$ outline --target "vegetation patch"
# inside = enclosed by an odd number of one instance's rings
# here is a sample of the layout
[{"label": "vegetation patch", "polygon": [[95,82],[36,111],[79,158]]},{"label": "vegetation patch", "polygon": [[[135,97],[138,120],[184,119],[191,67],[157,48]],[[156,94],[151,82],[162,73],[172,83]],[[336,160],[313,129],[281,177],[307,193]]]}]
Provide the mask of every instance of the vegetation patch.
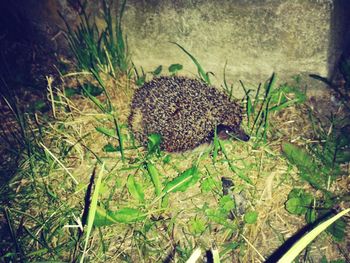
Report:
[{"label": "vegetation patch", "polygon": [[[317,115],[308,105],[308,99],[298,77],[288,83],[280,83],[274,73],[265,83],[252,87],[241,82],[236,87],[244,90],[245,97],[237,101],[244,110],[242,126],[250,134],[250,140],[246,142],[231,139],[222,140],[215,128],[212,140],[188,151],[171,153],[161,150],[162,137],[155,133],[149,134],[145,143],[138,141],[128,125],[130,106],[135,90],[151,79],[160,75],[180,76],[184,66],[177,63],[161,66],[150,72],[138,69],[131,62],[121,24],[125,1],[120,6],[118,19],[113,22],[108,1],[103,1],[106,28],[99,32],[83,11],[80,25],[75,31],[67,25],[67,37],[76,59],[76,72],[61,72],[61,82],[48,78],[49,112],[24,112],[5,94],[1,97],[12,117],[12,125],[1,124],[2,151],[10,158],[17,158],[16,172],[1,185],[0,192],[1,212],[0,216],[2,241],[0,251],[0,260],[7,262],[17,261],[118,262],[185,262],[190,258],[211,258],[216,262],[277,262],[297,240],[316,226],[320,226],[302,246],[294,250],[299,260],[327,262],[348,262],[348,219],[345,215],[349,206],[349,160],[348,115],[340,103],[338,115],[332,115],[326,123],[319,120]],[[177,43],[173,43],[176,49],[187,54],[198,70],[197,80],[209,85],[213,73],[205,71],[193,54]],[[224,74],[220,90],[233,100],[235,85],[228,83]],[[330,218],[332,224],[321,223]],[[315,242],[301,250],[316,237]],[[341,211],[337,218],[331,217]]]}]

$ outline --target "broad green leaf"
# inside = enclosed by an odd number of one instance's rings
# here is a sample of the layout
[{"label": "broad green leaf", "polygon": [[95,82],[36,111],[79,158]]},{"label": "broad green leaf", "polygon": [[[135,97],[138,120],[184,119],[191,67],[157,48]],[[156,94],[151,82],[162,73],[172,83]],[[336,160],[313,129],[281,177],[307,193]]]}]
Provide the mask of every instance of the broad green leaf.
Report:
[{"label": "broad green leaf", "polygon": [[175,178],[167,184],[163,190],[164,193],[175,192],[179,191],[183,192],[187,190],[187,189],[195,184],[199,179],[199,174],[198,170],[196,166],[193,166],[185,171],[180,175]]},{"label": "broad green leaf", "polygon": [[139,210],[134,208],[126,208],[128,207],[120,209],[119,210],[111,213],[111,214],[115,219],[117,222],[124,223],[132,223],[142,221],[146,218],[146,215]]},{"label": "broad green leaf", "polygon": [[328,263],[328,261],[326,257],[327,256],[323,256],[321,259],[320,263]]},{"label": "broad green leaf", "polygon": [[161,135],[157,134],[151,134],[148,136],[148,140],[147,149],[149,154],[151,154],[155,152],[159,151],[160,147],[161,139]]},{"label": "broad green leaf", "polygon": [[98,207],[95,218],[94,223],[95,226],[98,227],[110,225],[117,223],[124,223],[128,224],[138,222],[144,220],[147,216],[139,210],[134,208],[130,208],[126,207],[113,212],[114,211],[108,211],[101,207]]},{"label": "broad green leaf", "polygon": [[98,227],[110,225],[117,223],[118,223],[114,217],[112,216],[110,212],[99,206],[98,206],[96,210],[96,213],[94,221],[94,226]]},{"label": "broad green leaf", "polygon": [[118,152],[120,149],[120,147],[113,146],[111,143],[109,143],[105,145],[102,150],[105,152]]},{"label": "broad green leaf", "polygon": [[287,211],[292,214],[301,215],[307,212],[307,208],[305,207],[304,206],[302,199],[298,197],[296,197],[288,199],[285,205]]},{"label": "broad green leaf", "polygon": [[141,185],[136,182],[134,177],[133,175],[129,175],[127,180],[127,184],[126,185],[130,194],[136,199],[140,202],[143,202],[144,200],[144,193]]},{"label": "broad green leaf", "polygon": [[169,154],[165,156],[163,160],[163,163],[166,164],[170,163],[171,159],[171,157]]},{"label": "broad green leaf", "polygon": [[310,171],[314,172],[318,169],[317,168],[311,156],[304,150],[292,144],[288,143],[284,143],[282,146],[283,153],[285,154],[288,159],[300,169],[304,171]]},{"label": "broad green leaf", "polygon": [[214,189],[220,185],[220,184],[213,179],[213,178],[210,177],[205,179],[201,182],[201,187],[200,185],[202,192],[204,192],[205,193],[210,191]]},{"label": "broad green leaf", "polygon": [[314,197],[309,193],[305,192],[305,190],[303,189],[296,188],[292,189],[288,195],[288,199],[295,198],[299,198],[301,203],[300,205],[305,208],[308,209],[306,208],[310,207],[314,199]]},{"label": "broad green leaf", "polygon": [[346,222],[342,219],[338,219],[336,222],[329,227],[327,228],[327,232],[331,234],[335,241],[336,240],[337,242],[341,242],[344,240],[346,228]]},{"label": "broad green leaf", "polygon": [[206,227],[206,222],[205,224],[204,220],[197,218],[192,218],[194,219],[190,219],[189,224],[189,229],[192,234],[196,235],[201,234],[205,231]]},{"label": "broad green leaf", "polygon": [[225,210],[221,209],[207,209],[206,208],[205,213],[209,220],[210,220],[219,224],[226,225],[227,223],[227,212]]},{"label": "broad green leaf", "polygon": [[147,163],[147,169],[151,178],[153,184],[155,188],[156,197],[157,196],[159,196],[161,192],[161,189],[162,185],[160,179],[159,173],[155,166],[153,164],[149,163]]},{"label": "broad green leaf", "polygon": [[224,195],[224,196],[220,198],[219,203],[220,207],[224,209],[225,211],[229,212],[234,209],[236,208],[236,206],[235,201],[231,198],[232,197],[228,195]]},{"label": "broad green leaf", "polygon": [[135,84],[140,87],[141,86],[145,83],[146,77],[145,75],[141,76],[140,77],[136,79]]},{"label": "broad green leaf", "polygon": [[256,211],[248,211],[244,216],[244,221],[248,224],[252,224],[256,223],[258,216],[258,212]]},{"label": "broad green leaf", "polygon": [[95,129],[99,132],[109,137],[116,138],[117,138],[116,133],[117,132],[113,129],[111,129],[103,127],[96,127]]},{"label": "broad green leaf", "polygon": [[293,188],[289,193],[288,195],[288,199],[296,197],[303,197],[301,196],[305,195],[305,190],[303,189],[297,188]]},{"label": "broad green leaf", "polygon": [[180,64],[171,64],[168,69],[170,73],[174,74],[179,71],[183,69],[183,66]]},{"label": "broad green leaf", "polygon": [[288,263],[293,262],[293,261],[305,247],[313,241],[319,234],[325,230],[337,220],[349,212],[350,212],[350,208],[341,212],[322,223],[315,228],[310,232],[304,236],[289,249],[278,262],[279,263]]}]

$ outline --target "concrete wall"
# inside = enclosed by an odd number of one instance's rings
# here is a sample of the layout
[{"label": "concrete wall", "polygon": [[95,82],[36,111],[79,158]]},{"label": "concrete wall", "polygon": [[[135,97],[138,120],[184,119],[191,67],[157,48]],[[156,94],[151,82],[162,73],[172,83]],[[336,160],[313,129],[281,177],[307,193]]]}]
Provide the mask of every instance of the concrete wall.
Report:
[{"label": "concrete wall", "polygon": [[232,81],[240,79],[245,82],[258,83],[265,80],[274,72],[284,79],[299,73],[314,73],[326,76],[328,72],[332,6],[332,1],[308,0],[219,0],[213,1],[195,0],[191,1],[187,0],[128,0],[124,23],[135,64],[141,65],[148,70],[152,70],[161,64],[167,66],[172,63],[182,63],[186,72],[196,73],[195,66],[183,52],[169,41],[177,42],[191,52],[200,62],[206,70],[214,72],[217,77],[216,83],[221,83],[224,65],[227,60],[227,78]]},{"label": "concrete wall", "polygon": [[[154,70],[159,64],[166,68],[173,63],[180,63],[184,65],[183,74],[196,74],[196,68],[189,58],[177,47],[169,42],[171,41],[179,43],[194,55],[206,70],[215,72],[214,84],[220,85],[223,79],[222,75],[225,62],[227,61],[227,78],[229,82],[241,80],[254,85],[265,80],[275,71],[281,79],[288,80],[292,75],[312,73],[331,77],[331,71],[350,39],[349,23],[350,5],[348,0],[128,0],[123,23],[134,62],[137,66],[141,66],[147,71]],[[67,17],[70,22],[74,25],[79,7],[76,0],[16,0],[2,3],[11,13],[19,12],[37,27],[41,34],[48,34],[49,46],[59,50],[64,44],[63,34],[59,34],[59,30],[65,27],[57,14],[58,10]],[[88,1],[96,17],[101,16],[99,1]],[[318,85],[314,81],[311,86]]]}]

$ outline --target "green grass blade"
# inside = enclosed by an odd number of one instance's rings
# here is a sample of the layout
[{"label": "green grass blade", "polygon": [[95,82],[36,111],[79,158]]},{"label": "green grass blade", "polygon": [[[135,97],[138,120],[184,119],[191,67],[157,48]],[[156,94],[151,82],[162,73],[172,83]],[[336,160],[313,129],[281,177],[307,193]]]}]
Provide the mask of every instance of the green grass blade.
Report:
[{"label": "green grass blade", "polygon": [[202,252],[201,253],[201,249],[200,248],[196,248],[193,252],[190,257],[186,262],[187,263],[196,263],[200,257]]},{"label": "green grass blade", "polygon": [[171,43],[176,45],[186,53],[192,60],[197,67],[198,73],[201,79],[206,82],[206,83],[210,85],[211,84],[210,80],[209,75],[203,68],[194,56],[191,54],[183,47],[177,43],[175,42],[171,42]]},{"label": "green grass blade", "polygon": [[122,161],[124,162],[125,160],[124,150],[123,137],[121,133],[121,128],[117,119],[114,115],[113,118],[114,125],[117,133],[118,140],[121,156]]},{"label": "green grass blade", "polygon": [[211,252],[212,250],[213,259],[213,263],[220,263],[220,259],[219,252],[217,249],[212,249]]},{"label": "green grass blade", "polygon": [[73,175],[63,164],[47,147],[42,143],[39,143],[50,156],[63,168],[72,179],[75,184],[78,185],[78,181],[77,180]]},{"label": "green grass blade", "polygon": [[97,98],[92,95],[91,94],[82,84],[81,87],[82,88],[84,92],[88,97],[101,111],[105,113],[109,111],[108,110],[104,108],[106,107],[97,99]]},{"label": "green grass blade", "polygon": [[137,209],[129,207],[125,207],[120,209],[116,211],[109,211],[99,206],[97,206],[95,219],[94,222],[94,226],[97,227],[107,226],[112,225],[118,223],[131,224],[137,222],[142,221],[146,218],[147,214]]},{"label": "green grass blade", "polygon": [[110,129],[103,127],[95,127],[96,131],[100,132],[102,134],[106,135],[108,137],[117,138],[116,133],[114,129]]},{"label": "green grass blade", "polygon": [[277,262],[279,263],[289,263],[293,261],[307,245],[311,243],[319,234],[325,230],[337,220],[349,212],[350,212],[350,208],[341,212],[329,219],[319,225],[310,232],[300,239],[297,243],[292,246],[290,250]]},{"label": "green grass blade", "polygon": [[87,225],[86,230],[86,234],[85,243],[82,256],[80,260],[80,263],[84,262],[85,255],[86,253],[87,247],[92,229],[97,208],[98,197],[100,189],[102,178],[104,171],[104,163],[103,163],[99,173],[98,176],[96,183],[94,192],[92,196],[91,203],[89,209]]},{"label": "green grass blade", "polygon": [[128,177],[126,187],[127,185],[128,190],[132,197],[133,197],[140,202],[144,202],[144,193],[141,185],[136,182],[135,179],[134,175],[129,175]]},{"label": "green grass blade", "polygon": [[243,180],[251,185],[253,185],[253,183],[250,178],[245,175],[242,173],[237,169],[235,167],[229,159],[227,154],[226,150],[220,140],[219,141],[220,147],[224,156],[227,161],[231,171],[238,175],[238,177],[239,177]]},{"label": "green grass blade", "polygon": [[182,192],[186,191],[189,187],[193,186],[199,179],[199,174],[198,169],[196,166],[192,166],[192,167],[188,169],[175,178],[171,181],[164,187],[163,192],[166,193],[181,191]]},{"label": "green grass blade", "polygon": [[153,164],[149,163],[147,163],[147,169],[151,178],[153,184],[155,188],[156,197],[157,195],[158,197],[161,193],[161,187],[162,185],[160,179],[159,173],[155,166]]}]

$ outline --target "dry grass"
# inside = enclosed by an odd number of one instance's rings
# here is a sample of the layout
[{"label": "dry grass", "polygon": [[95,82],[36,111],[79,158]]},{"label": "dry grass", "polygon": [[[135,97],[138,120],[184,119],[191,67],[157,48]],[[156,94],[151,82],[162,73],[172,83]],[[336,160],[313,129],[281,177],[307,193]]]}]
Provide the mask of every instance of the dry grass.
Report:
[{"label": "dry grass", "polygon": [[[175,248],[184,250],[182,258],[178,250],[175,256],[175,262],[183,262],[186,255],[199,246],[206,250],[216,246],[222,252],[227,245],[238,243],[238,249],[224,253],[221,262],[262,262],[287,239],[294,234],[305,225],[304,219],[290,214],[284,208],[288,193],[295,187],[309,189],[309,186],[298,177],[296,168],[290,166],[281,153],[281,143],[287,141],[302,145],[308,142],[311,127],[307,120],[303,106],[288,108],[272,116],[271,122],[275,131],[270,137],[267,144],[262,144],[256,147],[253,142],[224,141],[224,145],[230,161],[234,166],[252,180],[252,186],[239,178],[231,169],[221,153],[215,164],[211,158],[211,145],[202,145],[193,151],[171,154],[169,163],[163,163],[166,153],[160,158],[152,159],[163,181],[169,181],[198,161],[198,166],[201,176],[200,182],[185,192],[171,194],[168,207],[164,209],[158,208],[158,202],[154,203],[154,190],[145,170],[138,160],[142,159],[146,153],[144,148],[129,149],[132,144],[131,133],[124,125],[121,131],[125,139],[125,154],[127,162],[123,163],[120,158],[120,153],[107,153],[102,150],[107,143],[117,144],[116,140],[107,137],[96,131],[96,127],[101,126],[113,128],[113,122],[107,116],[96,109],[91,101],[83,97],[66,98],[62,89],[70,84],[66,78],[62,87],[53,87],[61,102],[55,111],[56,121],[49,124],[44,135],[46,147],[60,159],[59,149],[63,143],[70,150],[61,163],[65,166],[56,165],[48,175],[37,179],[35,183],[49,186],[60,201],[62,211],[68,208],[76,212],[67,214],[60,219],[64,225],[68,225],[81,216],[85,191],[90,179],[91,174],[98,160],[105,162],[106,168],[99,200],[112,211],[124,207],[143,207],[151,219],[130,225],[120,224],[104,227],[94,231],[88,253],[90,259],[95,262],[121,262],[123,258],[136,262],[158,262],[165,259]],[[237,214],[236,220],[224,219],[226,226],[209,219],[207,215],[208,209],[217,209],[219,200],[222,194],[221,181],[222,176],[231,179],[234,184],[234,194],[240,197],[243,201],[241,205],[242,214]],[[129,112],[129,106],[135,86],[125,78],[116,81],[105,78],[105,83],[120,122],[125,125]],[[322,235],[310,248],[309,255],[317,262],[323,254],[329,259],[341,257],[335,244],[326,235]],[[125,186],[129,174],[133,174],[138,182],[144,186],[146,202],[141,206],[130,194]],[[34,217],[50,212],[49,218],[57,215],[41,204],[46,202],[45,192],[37,191],[37,199],[26,213]],[[258,210],[258,221],[254,224],[244,224],[243,218],[245,211]],[[190,221],[196,218],[204,221],[206,229],[200,234],[194,233]],[[209,177],[218,184],[210,191],[203,191],[201,185]],[[16,183],[17,192],[30,187],[31,180]],[[70,228],[66,228],[57,243],[70,239]],[[67,260],[69,256],[68,250],[61,258]],[[72,176],[78,181],[78,186],[73,183]],[[28,222],[28,229],[34,221]]]}]

